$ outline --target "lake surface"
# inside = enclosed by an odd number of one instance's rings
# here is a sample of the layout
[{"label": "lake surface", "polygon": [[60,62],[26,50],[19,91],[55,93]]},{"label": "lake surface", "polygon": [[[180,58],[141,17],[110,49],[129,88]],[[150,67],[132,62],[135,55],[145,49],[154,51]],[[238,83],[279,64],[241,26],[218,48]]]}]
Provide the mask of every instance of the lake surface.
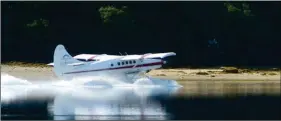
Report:
[{"label": "lake surface", "polygon": [[[8,75],[3,76],[1,74],[1,119],[38,119],[61,120],[156,120],[179,119],[185,119],[184,117],[180,118],[175,118],[173,112],[169,112],[170,106],[176,106],[175,104],[171,105],[166,104],[154,97],[161,96],[166,98],[175,97],[217,97],[215,96],[226,97],[229,95],[264,95],[269,96],[273,95],[277,96],[280,102],[280,82],[276,81],[226,81],[195,81],[187,80],[178,82],[180,86],[164,86],[154,85],[150,83],[130,85],[132,84],[118,84],[114,83],[114,86],[103,85],[97,86],[81,85],[77,83],[72,83],[64,81],[54,81],[56,82],[46,81],[30,82],[26,80],[22,80]],[[183,113],[185,116],[190,114],[196,107],[195,105],[188,107],[180,107],[190,112],[175,112],[178,113]],[[189,103],[181,102],[176,105],[184,105]],[[177,110],[181,110],[179,107]],[[222,105],[222,103],[217,105]]]}]

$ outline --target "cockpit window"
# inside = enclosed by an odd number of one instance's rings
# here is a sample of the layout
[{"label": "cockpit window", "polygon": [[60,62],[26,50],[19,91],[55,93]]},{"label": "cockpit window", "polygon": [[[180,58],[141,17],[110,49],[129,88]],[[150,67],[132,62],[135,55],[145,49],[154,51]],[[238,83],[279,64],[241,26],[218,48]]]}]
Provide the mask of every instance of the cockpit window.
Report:
[{"label": "cockpit window", "polygon": [[77,59],[77,60],[86,62],[86,59]]},{"label": "cockpit window", "polygon": [[99,61],[99,59],[89,59],[86,61]]},{"label": "cockpit window", "polygon": [[162,59],[159,57],[155,57],[153,58],[149,58],[152,59]]}]

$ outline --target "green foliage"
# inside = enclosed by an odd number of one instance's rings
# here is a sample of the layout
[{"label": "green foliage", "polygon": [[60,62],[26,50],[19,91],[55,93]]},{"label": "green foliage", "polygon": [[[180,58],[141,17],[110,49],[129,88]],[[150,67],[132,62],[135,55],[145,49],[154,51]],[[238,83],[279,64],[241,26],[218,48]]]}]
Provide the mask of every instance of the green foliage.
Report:
[{"label": "green foliage", "polygon": [[239,12],[242,10],[232,4],[228,2],[223,4],[225,5],[226,9],[227,7],[228,12]]},{"label": "green foliage", "polygon": [[252,11],[250,9],[249,4],[244,3],[242,4],[243,10],[243,12],[245,16],[253,16]]},{"label": "green foliage", "polygon": [[38,26],[38,20],[34,20],[33,22],[26,25],[28,27],[33,27]]},{"label": "green foliage", "polygon": [[103,6],[105,7],[100,7],[99,11],[102,19],[104,23],[108,23],[113,21],[114,17],[119,16],[125,15],[126,14],[125,9],[128,7],[124,6],[120,9],[117,8],[113,6]]},{"label": "green foliage", "polygon": [[[223,4],[225,5],[224,6],[227,8],[228,12],[233,13],[234,12],[238,13],[242,12],[244,14],[242,15],[249,16],[253,16],[252,11],[250,9],[249,4],[245,3],[242,3],[243,4],[241,5],[241,3],[238,4],[235,4],[227,2]],[[238,6],[242,6],[242,7],[243,8],[236,7]]]},{"label": "green foliage", "polygon": [[49,23],[49,21],[45,19],[42,19],[42,18],[38,20],[35,20],[31,23],[26,24],[26,26],[30,28],[42,26],[44,27],[48,27]]},{"label": "green foliage", "polygon": [[253,16],[251,12],[251,10],[244,10],[243,13],[244,11],[244,15],[249,16]]}]

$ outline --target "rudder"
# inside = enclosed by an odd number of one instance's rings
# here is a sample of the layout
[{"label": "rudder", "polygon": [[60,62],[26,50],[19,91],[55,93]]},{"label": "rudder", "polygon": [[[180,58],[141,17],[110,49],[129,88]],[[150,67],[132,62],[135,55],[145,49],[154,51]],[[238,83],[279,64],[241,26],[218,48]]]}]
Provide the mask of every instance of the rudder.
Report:
[{"label": "rudder", "polygon": [[54,64],[54,71],[55,73],[58,77],[62,77],[64,72],[65,73],[67,70],[71,70],[72,67],[67,64],[77,63],[81,62],[77,60],[72,57],[67,51],[63,45],[59,44],[55,49],[54,54],[54,62],[53,60]]}]

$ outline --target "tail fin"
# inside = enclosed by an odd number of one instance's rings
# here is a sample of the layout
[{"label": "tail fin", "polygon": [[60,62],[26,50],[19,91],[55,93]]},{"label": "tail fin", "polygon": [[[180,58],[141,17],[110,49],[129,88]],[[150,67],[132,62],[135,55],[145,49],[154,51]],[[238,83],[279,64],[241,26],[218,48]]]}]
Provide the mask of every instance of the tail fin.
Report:
[{"label": "tail fin", "polygon": [[55,74],[59,77],[63,77],[63,74],[66,72],[73,70],[73,66],[71,66],[71,64],[76,63],[84,63],[80,61],[75,59],[68,53],[63,45],[59,44],[55,49],[54,54],[54,70]]}]

